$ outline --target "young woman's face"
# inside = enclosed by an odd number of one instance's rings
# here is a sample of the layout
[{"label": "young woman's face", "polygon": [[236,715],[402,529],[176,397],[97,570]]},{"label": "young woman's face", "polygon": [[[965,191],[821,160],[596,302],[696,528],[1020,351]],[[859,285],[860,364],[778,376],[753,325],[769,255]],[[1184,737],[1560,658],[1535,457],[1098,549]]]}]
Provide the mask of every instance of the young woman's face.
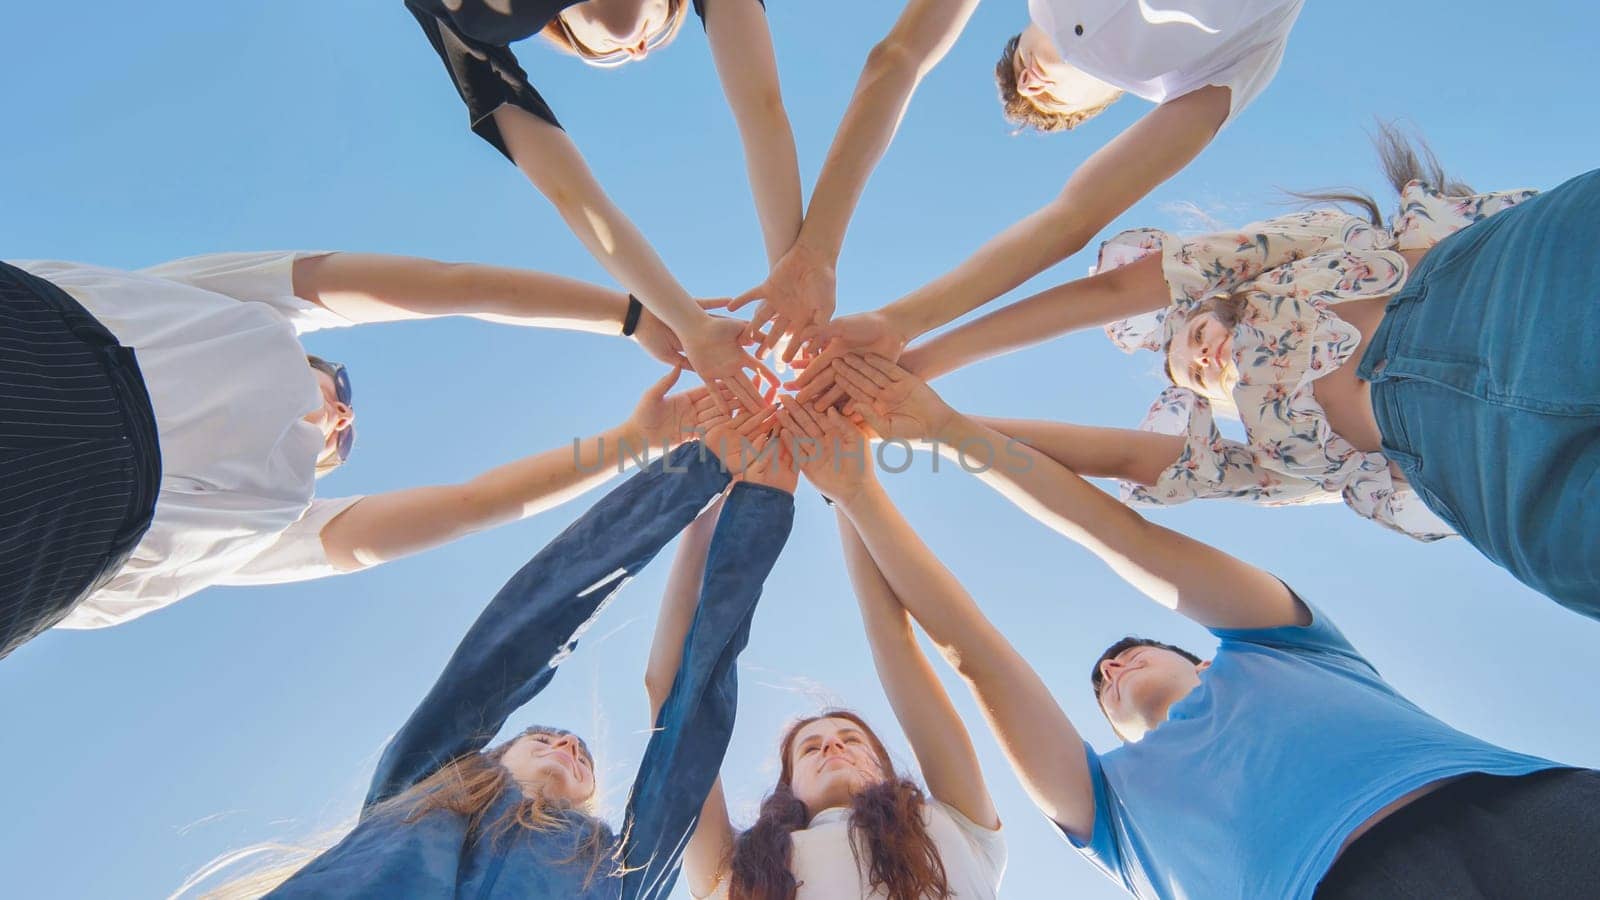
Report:
[{"label": "young woman's face", "polygon": [[1215,396],[1227,394],[1236,380],[1236,369],[1233,357],[1233,332],[1221,322],[1213,311],[1192,315],[1179,327],[1170,343],[1168,365],[1174,381],[1180,386],[1189,388],[1205,395]]},{"label": "young woman's face", "polygon": [[653,41],[667,30],[671,19],[671,8],[668,0],[586,0],[559,13],[570,36],[585,49],[598,56],[625,54],[631,60],[643,59],[648,53]]},{"label": "young woman's face", "polygon": [[797,733],[790,747],[791,790],[812,815],[831,807],[848,806],[856,792],[884,780],[886,773],[871,740],[861,727],[849,719],[829,717],[810,722]]},{"label": "young woman's face", "polygon": [[548,800],[580,804],[589,800],[595,792],[594,762],[586,746],[575,735],[532,732],[516,739],[501,757],[501,764],[508,770],[527,796],[541,796]]},{"label": "young woman's face", "polygon": [[1117,97],[1118,89],[1087,74],[1066,62],[1061,56],[1050,37],[1036,25],[1030,24],[1021,34],[1012,62],[1018,92],[1036,107],[1048,113],[1068,114],[1102,106]]},{"label": "young woman's face", "polygon": [[313,367],[312,372],[316,378],[323,402],[317,410],[305,416],[304,420],[318,427],[324,437],[324,447],[319,462],[335,455],[338,433],[354,425],[355,415],[352,407],[338,401],[332,376]]},{"label": "young woman's face", "polygon": [[1136,740],[1165,720],[1170,706],[1189,694],[1200,682],[1199,675],[1210,663],[1195,664],[1179,654],[1161,647],[1133,646],[1099,664],[1104,685],[1098,698],[1102,709],[1118,734],[1126,740]]}]

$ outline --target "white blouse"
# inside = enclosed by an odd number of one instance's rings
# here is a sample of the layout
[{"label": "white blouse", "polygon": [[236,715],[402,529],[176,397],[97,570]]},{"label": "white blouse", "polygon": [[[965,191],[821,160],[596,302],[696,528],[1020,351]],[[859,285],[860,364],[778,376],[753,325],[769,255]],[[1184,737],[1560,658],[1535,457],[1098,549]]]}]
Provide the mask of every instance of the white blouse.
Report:
[{"label": "white blouse", "polygon": [[1268,86],[1280,66],[1290,33],[1305,0],[1028,0],[1032,20],[1050,36],[1065,60],[1091,76],[1158,105],[1209,85],[1228,87],[1231,93],[1230,110],[1224,127]]},{"label": "white blouse", "polygon": [[325,444],[319,429],[302,418],[320,408],[323,397],[297,335],[321,328],[354,324],[328,310],[293,295],[293,262],[315,252],[222,253],[185,259],[134,272],[61,261],[21,261],[14,264],[64,289],[127,346],[133,348],[154,409],[162,459],[162,478],[152,526],[115,577],[73,609],[57,627],[94,628],[124,623],[215,584],[275,583],[337,573],[321,545],[320,528],[360,497],[313,501],[315,466]]},{"label": "white blouse", "polygon": [[[798,885],[796,900],[882,900],[887,896],[881,889],[869,891],[869,860],[856,858],[851,841],[850,810],[836,807],[819,812],[805,829],[792,832],[791,871]],[[995,900],[1008,859],[1002,829],[988,829],[976,824],[953,807],[931,799],[923,807],[928,831],[940,855],[953,897],[965,900]],[[724,878],[707,900],[725,900],[729,895],[729,880]]]}]

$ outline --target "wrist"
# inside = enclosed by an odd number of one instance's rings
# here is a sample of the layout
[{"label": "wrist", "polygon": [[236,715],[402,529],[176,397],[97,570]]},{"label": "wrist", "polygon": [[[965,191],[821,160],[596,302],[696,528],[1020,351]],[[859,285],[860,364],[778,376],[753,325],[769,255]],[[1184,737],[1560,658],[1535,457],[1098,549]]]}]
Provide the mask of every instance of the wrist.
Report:
[{"label": "wrist", "polygon": [[832,496],[833,505],[847,515],[866,508],[885,497],[881,484],[876,478],[869,478],[853,486],[849,491]]},{"label": "wrist", "polygon": [[836,268],[838,258],[842,249],[842,240],[822,234],[825,229],[814,226],[808,228],[804,224],[791,249],[798,252],[806,261],[832,270]]},{"label": "wrist", "polygon": [[890,328],[908,344],[920,336],[932,327],[918,309],[918,304],[909,297],[890,302],[878,311]]}]

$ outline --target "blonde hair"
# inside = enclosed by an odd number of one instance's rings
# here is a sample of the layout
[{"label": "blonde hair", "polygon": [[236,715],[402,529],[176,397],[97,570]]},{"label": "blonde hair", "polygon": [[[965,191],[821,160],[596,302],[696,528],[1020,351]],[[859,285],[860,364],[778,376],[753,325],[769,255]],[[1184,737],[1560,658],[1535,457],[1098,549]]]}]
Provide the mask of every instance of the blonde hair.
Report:
[{"label": "blonde hair", "polygon": [[[557,832],[573,826],[567,813],[576,812],[591,820],[587,833],[564,863],[586,864],[585,886],[601,875],[601,868],[609,859],[617,864],[604,877],[624,874],[615,856],[621,845],[597,817],[599,785],[586,801],[573,804],[526,796],[492,821],[484,821],[495,802],[506,790],[521,790],[500,760],[516,741],[530,734],[565,734],[557,730],[535,727],[491,750],[467,754],[449,762],[417,784],[367,810],[366,818],[394,817],[407,826],[441,809],[466,819],[467,834],[479,841],[500,842],[519,829],[535,832]],[[224,884],[198,895],[203,900],[254,900],[274,890],[353,831],[354,824],[328,831],[302,844],[267,842],[220,855],[188,878],[168,900],[182,898],[219,873],[252,859],[254,867]]]},{"label": "blonde hair", "polygon": [[1016,126],[1017,133],[1029,129],[1042,133],[1053,133],[1072,129],[1103,112],[1123,96],[1123,92],[1118,91],[1099,104],[1065,112],[1043,109],[1019,91],[1014,63],[1021,36],[1020,32],[1005,44],[1002,55],[995,68],[995,76],[1005,120]]},{"label": "blonde hair", "polygon": [[[599,58],[608,54],[600,54],[581,44],[571,35],[561,19],[561,14],[557,13],[545,26],[540,33],[542,37],[562,51],[586,60]],[[665,33],[657,48],[663,47],[675,40],[687,17],[690,7],[690,0],[668,0],[668,17],[663,29]]]}]

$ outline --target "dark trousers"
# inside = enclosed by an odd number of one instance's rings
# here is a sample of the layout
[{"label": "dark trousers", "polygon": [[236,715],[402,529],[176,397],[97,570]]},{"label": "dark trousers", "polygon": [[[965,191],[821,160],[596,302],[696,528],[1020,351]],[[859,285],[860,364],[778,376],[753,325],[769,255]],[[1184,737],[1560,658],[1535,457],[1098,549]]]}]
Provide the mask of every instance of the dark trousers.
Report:
[{"label": "dark trousers", "polygon": [[14,267],[0,263],[0,658],[55,623],[118,570],[149,527],[160,485],[161,463],[154,414],[134,355],[64,290]]},{"label": "dark trousers", "polygon": [[1471,775],[1413,802],[1379,823],[1350,846],[1325,876],[1315,895],[1318,900],[1589,900],[1600,897],[1600,771],[1559,769],[1517,777]]}]

